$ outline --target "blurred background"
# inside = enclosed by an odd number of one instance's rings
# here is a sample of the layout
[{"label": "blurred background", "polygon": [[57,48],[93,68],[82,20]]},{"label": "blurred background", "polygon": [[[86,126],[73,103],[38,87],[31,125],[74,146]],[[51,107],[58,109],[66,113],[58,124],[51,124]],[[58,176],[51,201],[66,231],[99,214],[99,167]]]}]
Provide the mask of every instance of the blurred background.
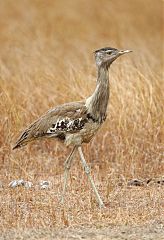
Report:
[{"label": "blurred background", "polygon": [[108,0],[97,1],[73,0],[68,1],[63,0],[59,1],[46,0],[19,0],[15,2],[11,0],[0,1],[0,8],[1,18],[0,22],[1,32],[0,38],[1,44],[1,61],[7,64],[6,68],[21,68],[21,64],[19,60],[23,59],[28,71],[29,67],[31,72],[35,70],[37,64],[41,67],[47,65],[46,61],[63,64],[77,64],[81,65],[83,62],[83,67],[89,64],[85,62],[92,57],[92,53],[95,49],[107,46],[112,46],[118,48],[129,48],[134,50],[133,59],[143,56],[152,56],[148,63],[159,72],[161,62],[162,38],[162,1],[148,0],[124,0],[120,1]]}]

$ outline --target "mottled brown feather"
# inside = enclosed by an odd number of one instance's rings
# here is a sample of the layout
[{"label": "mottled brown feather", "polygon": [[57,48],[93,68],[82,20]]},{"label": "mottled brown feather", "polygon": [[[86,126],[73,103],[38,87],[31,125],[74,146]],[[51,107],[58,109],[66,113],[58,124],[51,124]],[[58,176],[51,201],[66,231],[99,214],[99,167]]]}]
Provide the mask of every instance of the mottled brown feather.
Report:
[{"label": "mottled brown feather", "polygon": [[[53,137],[50,134],[47,134],[48,129],[59,120],[62,119],[68,118],[73,120],[81,118],[85,119],[87,116],[87,109],[84,101],[80,101],[82,102],[74,102],[68,103],[58,106],[55,108],[50,110],[42,116],[39,118],[28,127],[26,128],[18,139],[13,149],[20,147],[26,144],[31,141],[35,140],[37,138],[46,138]],[[60,138],[60,134],[64,133],[61,131],[59,131],[55,134],[58,136],[54,136],[55,138],[59,136],[59,140]],[[78,132],[78,129],[73,131],[67,132],[67,134],[70,133],[74,133]]]}]

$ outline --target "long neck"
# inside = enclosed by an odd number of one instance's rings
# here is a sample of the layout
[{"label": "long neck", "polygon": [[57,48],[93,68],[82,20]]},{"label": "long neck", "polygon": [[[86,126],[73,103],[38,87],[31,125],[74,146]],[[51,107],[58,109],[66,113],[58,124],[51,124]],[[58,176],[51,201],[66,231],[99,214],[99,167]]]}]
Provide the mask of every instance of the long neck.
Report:
[{"label": "long neck", "polygon": [[94,92],[86,101],[86,105],[88,109],[88,111],[97,121],[101,123],[105,120],[106,116],[107,107],[109,98],[109,80],[108,67],[106,66],[100,66],[98,69],[98,75],[97,84],[96,88]]}]

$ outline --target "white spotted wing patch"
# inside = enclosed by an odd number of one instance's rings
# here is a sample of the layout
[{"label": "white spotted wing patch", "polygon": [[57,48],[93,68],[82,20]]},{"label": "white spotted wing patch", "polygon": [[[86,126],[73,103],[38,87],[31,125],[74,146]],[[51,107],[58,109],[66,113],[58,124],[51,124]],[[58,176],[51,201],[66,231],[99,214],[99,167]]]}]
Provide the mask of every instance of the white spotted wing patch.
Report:
[{"label": "white spotted wing patch", "polygon": [[49,134],[61,133],[72,132],[80,130],[84,127],[85,123],[88,122],[88,118],[79,118],[75,119],[65,118],[59,120],[50,127],[47,132]]}]

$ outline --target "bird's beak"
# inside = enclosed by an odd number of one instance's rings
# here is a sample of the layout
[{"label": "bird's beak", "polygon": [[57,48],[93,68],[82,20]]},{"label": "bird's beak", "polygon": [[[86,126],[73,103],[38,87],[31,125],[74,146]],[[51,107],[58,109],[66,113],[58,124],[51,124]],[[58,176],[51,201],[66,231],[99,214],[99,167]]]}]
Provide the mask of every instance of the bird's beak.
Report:
[{"label": "bird's beak", "polygon": [[132,52],[132,50],[120,50],[119,53],[120,55],[124,55],[123,54]]}]

